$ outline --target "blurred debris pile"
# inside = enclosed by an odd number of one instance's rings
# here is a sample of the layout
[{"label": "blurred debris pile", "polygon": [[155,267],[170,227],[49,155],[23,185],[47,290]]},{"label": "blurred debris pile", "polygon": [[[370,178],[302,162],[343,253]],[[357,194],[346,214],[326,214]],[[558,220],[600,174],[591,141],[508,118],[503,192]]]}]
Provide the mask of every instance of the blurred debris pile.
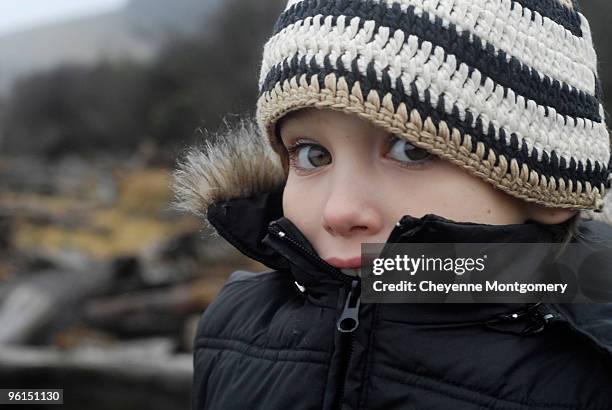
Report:
[{"label": "blurred debris pile", "polygon": [[[263,269],[221,240],[209,237],[198,219],[171,211],[170,170],[150,167],[140,158],[118,161],[108,159],[93,161],[71,158],[53,163],[15,157],[0,161],[0,370],[0,385],[9,386],[29,378],[28,386],[40,385],[59,376],[62,386],[80,385],[78,381],[83,375],[111,380],[129,380],[136,396],[143,396],[166,377],[166,387],[184,399],[189,397],[192,345],[198,318],[217,293],[229,273],[237,267]],[[121,408],[101,405],[110,402],[101,399],[99,408]],[[118,390],[124,389],[113,383]]]}]

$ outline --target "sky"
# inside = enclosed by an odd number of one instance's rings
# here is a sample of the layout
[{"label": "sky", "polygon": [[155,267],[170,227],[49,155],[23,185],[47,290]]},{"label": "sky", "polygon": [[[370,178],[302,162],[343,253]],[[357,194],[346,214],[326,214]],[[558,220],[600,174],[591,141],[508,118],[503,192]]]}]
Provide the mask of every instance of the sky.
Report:
[{"label": "sky", "polygon": [[104,12],[118,9],[126,4],[129,0],[0,0],[0,35],[19,31],[41,25]]}]

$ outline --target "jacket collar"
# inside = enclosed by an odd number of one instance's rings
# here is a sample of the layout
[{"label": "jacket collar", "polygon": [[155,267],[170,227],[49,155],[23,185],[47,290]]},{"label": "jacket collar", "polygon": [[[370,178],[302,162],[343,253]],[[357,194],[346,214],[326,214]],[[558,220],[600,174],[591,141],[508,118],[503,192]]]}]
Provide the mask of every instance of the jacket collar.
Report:
[{"label": "jacket collar", "polygon": [[[307,288],[315,303],[332,304],[329,290],[352,279],[333,267],[326,267],[316,260],[316,251],[299,230],[282,212],[282,195],[285,179],[279,158],[258,133],[255,123],[244,119],[237,127],[229,129],[227,133],[219,135],[214,143],[206,142],[203,146],[189,149],[173,174],[175,195],[174,208],[199,215],[212,231],[213,236],[222,236],[244,254],[274,269],[291,272],[295,281]],[[491,225],[455,222],[434,214],[428,214],[421,218],[404,215],[386,242],[422,242],[435,241],[442,237],[447,242],[548,242],[557,234],[559,227],[532,222],[509,225]],[[550,304],[538,308],[541,313],[555,312],[557,317],[612,357],[612,304],[592,305],[560,305]],[[401,312],[429,322],[457,321],[458,316],[472,320],[485,320],[493,315],[501,315],[518,307],[501,304],[474,304],[449,309],[443,305],[415,305]],[[586,241],[612,241],[612,226],[596,219],[582,221],[580,230]],[[280,240],[279,231],[295,242]],[[600,219],[609,215],[589,214]]]}]

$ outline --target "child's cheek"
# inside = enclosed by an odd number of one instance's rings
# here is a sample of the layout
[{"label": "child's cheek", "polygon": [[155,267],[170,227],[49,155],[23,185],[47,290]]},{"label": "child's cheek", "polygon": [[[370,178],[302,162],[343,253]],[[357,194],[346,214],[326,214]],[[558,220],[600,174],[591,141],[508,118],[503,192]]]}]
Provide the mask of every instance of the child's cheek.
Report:
[{"label": "child's cheek", "polygon": [[290,172],[283,194],[283,210],[284,216],[291,220],[299,229],[312,222],[308,220],[313,215],[318,202],[318,198],[309,185],[308,181],[300,178],[294,178]]}]

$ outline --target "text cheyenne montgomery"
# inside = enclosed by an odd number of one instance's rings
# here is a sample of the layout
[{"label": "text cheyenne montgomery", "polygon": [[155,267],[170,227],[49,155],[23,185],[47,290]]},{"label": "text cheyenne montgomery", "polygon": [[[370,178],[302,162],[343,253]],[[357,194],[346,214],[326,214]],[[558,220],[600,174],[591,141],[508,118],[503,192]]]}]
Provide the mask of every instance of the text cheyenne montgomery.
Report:
[{"label": "text cheyenne montgomery", "polygon": [[517,292],[523,294],[530,292],[555,292],[564,294],[567,288],[568,284],[552,283],[548,284],[544,283],[501,283],[497,281],[485,281],[484,288],[482,283],[459,284],[455,283],[449,284],[435,283],[427,280],[416,282],[403,280],[395,283],[385,283],[382,281],[377,281],[373,282],[373,290],[377,292],[443,292],[447,294],[451,292],[481,292],[485,291],[498,292]]}]

